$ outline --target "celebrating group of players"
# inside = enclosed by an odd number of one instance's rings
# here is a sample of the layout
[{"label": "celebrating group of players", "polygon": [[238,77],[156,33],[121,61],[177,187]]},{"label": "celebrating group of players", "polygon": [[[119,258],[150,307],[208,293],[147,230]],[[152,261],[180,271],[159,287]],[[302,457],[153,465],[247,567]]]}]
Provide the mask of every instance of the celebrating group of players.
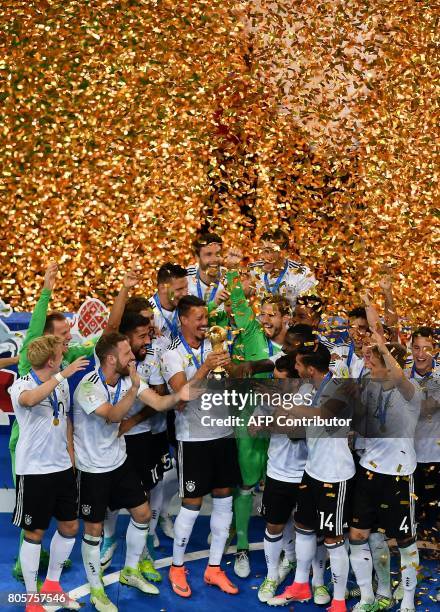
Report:
[{"label": "celebrating group of players", "polygon": [[[205,495],[212,495],[210,550],[203,581],[233,595],[240,591],[221,568],[222,555],[236,535],[237,543],[234,571],[241,579],[250,576],[248,531],[256,485],[264,489],[260,511],[265,520],[264,549],[268,572],[258,591],[258,599],[274,607],[311,599],[335,612],[345,611],[350,564],[360,591],[356,610],[367,612],[391,608],[399,598],[402,612],[413,611],[419,559],[415,536],[419,518],[439,527],[439,365],[434,331],[428,327],[413,328],[411,337],[403,339],[393,301],[391,282],[385,278],[380,285],[385,297],[385,314],[380,318],[367,293],[341,321],[326,317],[313,274],[307,267],[288,258],[288,238],[278,229],[261,237],[261,260],[244,267],[240,248],[224,251],[220,236],[202,233],[194,243],[196,264],[188,269],[165,262],[157,272],[157,291],[150,299],[134,294],[140,275],[134,268],[127,273],[100,339],[73,345],[68,321],[60,312],[47,313],[57,273],[57,264],[50,264],[19,358],[19,378],[10,389],[15,416],[10,446],[16,477],[16,504],[12,522],[22,530],[18,563],[28,594],[65,594],[59,582],[75,541],[81,517],[84,525],[81,550],[93,605],[102,612],[118,610],[105,593],[102,574],[110,566],[116,545],[115,532],[119,509],[126,508],[131,515],[126,534],[126,555],[119,582],[154,595],[162,578],[152,559],[156,528],[161,512],[165,515],[175,481],[182,504],[173,525],[164,529],[174,540],[169,582],[178,597],[191,597],[183,557]],[[382,435],[373,438],[365,429],[344,437],[337,429],[307,427],[302,437],[275,429],[238,431],[221,420],[202,426],[197,387],[217,369],[225,370],[231,379],[289,379],[301,396],[310,393],[311,403],[296,406],[285,413],[299,417],[332,417],[345,414],[354,396],[373,417]],[[53,516],[58,525],[50,544],[47,578],[41,587],[36,582],[43,555],[41,542]],[[401,583],[397,593],[391,593],[389,538],[395,538],[400,553]],[[214,325],[225,329],[226,339],[221,350],[211,345],[209,330]],[[27,612],[43,610],[43,601],[30,597]],[[323,583],[327,557],[330,563],[332,587]],[[277,595],[277,589],[292,571],[293,583]],[[79,610],[79,603],[65,595],[64,607]],[[228,416],[228,406],[216,406],[216,414]],[[348,380],[355,381],[356,390],[342,391]],[[171,477],[177,468],[178,483]]]}]

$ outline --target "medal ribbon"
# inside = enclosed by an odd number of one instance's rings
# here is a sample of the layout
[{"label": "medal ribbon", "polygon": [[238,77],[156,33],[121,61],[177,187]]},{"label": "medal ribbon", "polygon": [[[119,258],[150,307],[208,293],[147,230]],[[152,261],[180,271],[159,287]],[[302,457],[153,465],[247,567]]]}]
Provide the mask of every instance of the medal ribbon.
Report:
[{"label": "medal ribbon", "polygon": [[[53,416],[54,424],[58,424],[54,422],[59,420],[58,398],[57,397],[56,391],[54,388],[53,392],[53,396],[51,393],[48,397],[50,402],[53,409]],[[34,381],[39,385],[43,384],[43,383],[32,369],[31,368],[30,373]]]},{"label": "medal ribbon", "polygon": [[332,373],[328,372],[324,379],[322,381],[313,398],[312,402],[312,406],[317,406],[317,403],[324,389],[324,388],[331,379],[332,377]]},{"label": "medal ribbon", "polygon": [[273,294],[277,293],[280,285],[287,271],[288,267],[288,262],[286,259],[285,265],[283,269],[280,273],[275,282],[271,288],[269,281],[268,273],[264,273],[264,283],[267,291],[273,295]]},{"label": "medal ribbon", "polygon": [[200,368],[201,364],[205,363],[204,362],[204,339],[201,345],[200,362],[199,361],[195,355],[192,349],[186,341],[182,334],[180,333],[179,332],[178,336],[186,350],[187,354],[192,357],[193,361],[194,364],[197,370]]},{"label": "medal ribbon", "polygon": [[116,391],[112,402],[110,392],[107,385],[101,368],[98,369],[98,374],[105,389],[107,393],[108,397],[108,402],[112,404],[114,406],[118,402],[120,393],[121,392],[122,378],[120,377],[119,379],[116,387]]},{"label": "medal ribbon", "polygon": [[[204,299],[203,292],[202,292],[200,276],[199,270],[198,269],[196,274],[197,284],[197,292],[198,296],[200,299]],[[218,289],[220,280],[219,282],[219,279],[212,289],[209,297],[208,302],[213,301],[214,298]]]},{"label": "medal ribbon", "polygon": [[178,313],[176,308],[171,322],[164,314],[157,292],[153,297],[153,298],[157,307],[165,321],[170,331],[172,336],[176,336],[178,333]]}]

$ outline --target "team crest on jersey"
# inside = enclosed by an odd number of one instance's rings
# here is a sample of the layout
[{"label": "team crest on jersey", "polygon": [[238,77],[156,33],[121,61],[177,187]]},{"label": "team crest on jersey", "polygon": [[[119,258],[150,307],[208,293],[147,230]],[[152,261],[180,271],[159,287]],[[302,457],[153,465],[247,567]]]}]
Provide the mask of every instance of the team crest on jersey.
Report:
[{"label": "team crest on jersey", "polygon": [[31,526],[32,520],[32,516],[31,516],[27,514],[26,514],[24,518],[24,520],[25,524],[29,526],[30,524]]},{"label": "team crest on jersey", "polygon": [[86,516],[90,515],[91,510],[91,506],[89,505],[83,504],[82,507],[82,513],[85,517]]},{"label": "team crest on jersey", "polygon": [[195,485],[194,481],[187,481],[185,487],[188,492],[191,493],[195,490]]}]

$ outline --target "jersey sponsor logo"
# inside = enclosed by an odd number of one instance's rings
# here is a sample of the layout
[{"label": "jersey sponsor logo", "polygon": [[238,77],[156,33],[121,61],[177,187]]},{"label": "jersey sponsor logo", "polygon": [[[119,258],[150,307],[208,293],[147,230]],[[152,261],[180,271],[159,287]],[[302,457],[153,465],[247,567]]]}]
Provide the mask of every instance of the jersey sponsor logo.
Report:
[{"label": "jersey sponsor logo", "polygon": [[91,510],[91,506],[86,504],[83,504],[81,508],[82,512],[83,515],[86,516],[90,515]]},{"label": "jersey sponsor logo", "polygon": [[185,485],[186,490],[190,493],[194,492],[195,488],[195,482],[193,481],[187,481]]}]

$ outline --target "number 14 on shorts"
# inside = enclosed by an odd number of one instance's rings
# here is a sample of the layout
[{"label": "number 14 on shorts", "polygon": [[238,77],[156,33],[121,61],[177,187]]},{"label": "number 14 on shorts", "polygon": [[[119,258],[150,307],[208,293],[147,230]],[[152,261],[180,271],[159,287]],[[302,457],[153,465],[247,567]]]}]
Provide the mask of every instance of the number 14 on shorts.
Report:
[{"label": "number 14 on shorts", "polygon": [[326,528],[331,531],[334,529],[334,524],[332,521],[333,513],[329,513],[326,518],[325,512],[320,511],[319,513],[320,517],[320,525],[319,530],[322,531]]}]

